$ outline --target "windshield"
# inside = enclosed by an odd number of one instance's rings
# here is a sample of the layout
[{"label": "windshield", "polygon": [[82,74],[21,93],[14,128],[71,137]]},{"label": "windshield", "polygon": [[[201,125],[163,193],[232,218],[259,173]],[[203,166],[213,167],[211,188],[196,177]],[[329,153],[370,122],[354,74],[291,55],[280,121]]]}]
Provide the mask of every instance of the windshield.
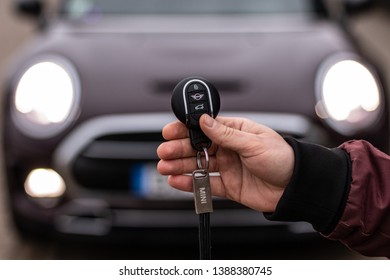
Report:
[{"label": "windshield", "polygon": [[233,14],[274,13],[305,13],[313,11],[312,1],[308,0],[69,0],[65,2],[64,11],[68,16],[77,18],[93,14]]}]

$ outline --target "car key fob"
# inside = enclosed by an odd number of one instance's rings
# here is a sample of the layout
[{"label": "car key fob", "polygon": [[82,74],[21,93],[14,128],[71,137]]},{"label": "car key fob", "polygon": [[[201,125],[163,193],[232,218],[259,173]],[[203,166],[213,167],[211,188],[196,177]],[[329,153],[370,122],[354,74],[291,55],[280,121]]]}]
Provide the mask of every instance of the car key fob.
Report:
[{"label": "car key fob", "polygon": [[172,109],[177,118],[188,127],[190,136],[191,144],[194,149],[198,151],[203,151],[203,148],[209,148],[211,144],[211,140],[203,133],[198,122],[202,114],[207,114],[214,118],[216,117],[219,112],[220,106],[220,99],[219,94],[215,86],[205,79],[198,77],[190,77],[185,79],[184,79],[177,84],[173,91],[171,102]]}]

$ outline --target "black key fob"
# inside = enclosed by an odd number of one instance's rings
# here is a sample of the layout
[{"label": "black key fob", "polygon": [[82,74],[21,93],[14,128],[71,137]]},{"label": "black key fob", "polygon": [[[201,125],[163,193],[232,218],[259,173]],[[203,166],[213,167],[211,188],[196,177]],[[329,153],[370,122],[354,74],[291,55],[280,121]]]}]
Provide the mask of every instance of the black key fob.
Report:
[{"label": "black key fob", "polygon": [[174,89],[171,101],[172,110],[178,119],[188,127],[190,135],[191,144],[194,149],[198,151],[203,151],[203,148],[210,148],[211,142],[202,131],[199,125],[199,120],[202,114],[207,114],[214,118],[216,117],[219,112],[220,106],[220,99],[219,94],[215,86],[205,79],[198,77],[189,77],[179,82]]}]

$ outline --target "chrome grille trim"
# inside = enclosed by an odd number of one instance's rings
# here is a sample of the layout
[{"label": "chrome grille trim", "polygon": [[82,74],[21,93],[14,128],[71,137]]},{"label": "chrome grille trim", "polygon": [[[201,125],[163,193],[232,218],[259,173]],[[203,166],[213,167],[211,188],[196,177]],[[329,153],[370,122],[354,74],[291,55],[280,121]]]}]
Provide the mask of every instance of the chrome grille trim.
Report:
[{"label": "chrome grille trim", "polygon": [[129,142],[107,141],[96,141],[89,146],[83,153],[84,157],[96,159],[131,159],[158,160],[158,157],[156,151],[160,143],[158,142],[137,142],[133,141]]}]

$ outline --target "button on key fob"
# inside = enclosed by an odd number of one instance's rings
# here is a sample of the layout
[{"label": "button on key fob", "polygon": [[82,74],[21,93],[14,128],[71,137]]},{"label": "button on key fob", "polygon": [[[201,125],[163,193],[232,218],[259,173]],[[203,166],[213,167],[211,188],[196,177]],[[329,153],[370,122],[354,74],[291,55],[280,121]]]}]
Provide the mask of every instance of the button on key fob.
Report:
[{"label": "button on key fob", "polygon": [[188,127],[190,135],[191,144],[194,149],[198,151],[203,151],[203,148],[210,148],[211,142],[202,131],[199,124],[199,120],[202,114],[207,114],[214,118],[217,116],[220,108],[220,98],[217,89],[208,81],[199,77],[190,77],[179,82],[174,89],[171,101],[172,110],[178,119]]}]

